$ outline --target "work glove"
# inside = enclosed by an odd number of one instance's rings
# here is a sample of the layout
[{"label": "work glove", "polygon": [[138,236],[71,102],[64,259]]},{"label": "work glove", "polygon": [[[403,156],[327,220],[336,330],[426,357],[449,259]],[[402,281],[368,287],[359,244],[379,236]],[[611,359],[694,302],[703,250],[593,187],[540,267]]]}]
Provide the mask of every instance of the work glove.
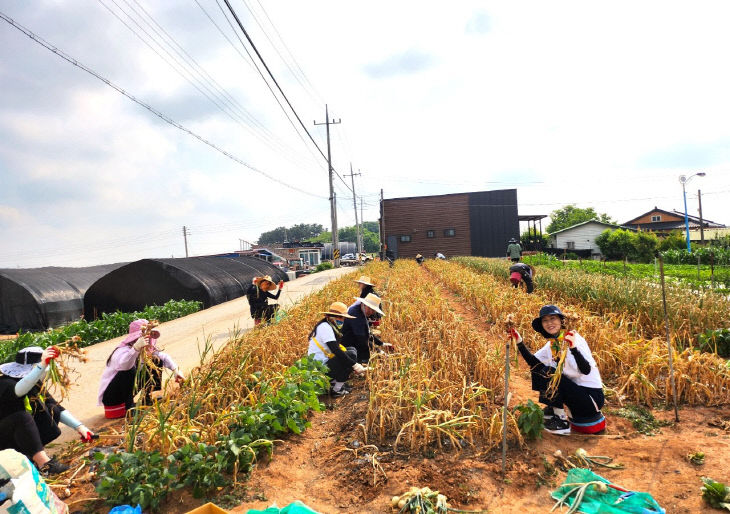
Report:
[{"label": "work glove", "polygon": [[77,432],[80,434],[82,442],[90,442],[92,439],[94,435],[95,434],[84,425],[82,424],[76,428]]},{"label": "work glove", "polygon": [[50,361],[58,357],[60,353],[59,349],[55,346],[50,346],[43,350],[41,357],[41,361],[43,365],[47,367],[50,363]]},{"label": "work glove", "polygon": [[177,383],[181,383],[184,382],[185,378],[183,374],[178,370],[176,370],[175,373],[175,380]]},{"label": "work glove", "polygon": [[278,285],[279,289],[283,289],[284,285],[284,281],[282,280],[281,280]]},{"label": "work glove", "polygon": [[575,332],[573,331],[568,331],[564,336],[564,341],[568,342],[569,346],[569,348],[574,348],[575,346]]},{"label": "work glove", "polygon": [[137,339],[137,340],[133,345],[133,349],[138,352],[139,352],[149,344],[149,342],[148,338],[142,337],[141,337]]},{"label": "work glove", "polygon": [[359,363],[355,363],[352,368],[355,373],[359,375],[360,375],[366,372],[368,368]]},{"label": "work glove", "polygon": [[524,341],[518,331],[514,328],[510,328],[509,332],[511,337],[516,342],[514,343],[518,344]]}]

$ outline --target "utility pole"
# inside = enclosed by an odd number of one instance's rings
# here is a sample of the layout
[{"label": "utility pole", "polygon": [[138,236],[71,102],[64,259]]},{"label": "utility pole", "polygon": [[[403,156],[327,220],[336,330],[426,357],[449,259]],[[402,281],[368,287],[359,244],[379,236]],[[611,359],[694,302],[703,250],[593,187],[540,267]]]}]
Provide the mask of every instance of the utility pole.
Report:
[{"label": "utility pole", "polygon": [[188,250],[187,237],[189,234],[189,230],[185,227],[187,226],[183,226],[182,230],[183,232],[185,248],[185,255],[186,259],[189,255],[188,254]]},{"label": "utility pole", "polygon": [[385,220],[384,209],[383,190],[381,187],[380,198],[380,224],[379,222],[380,238],[381,261],[385,261],[385,253],[387,250],[387,244],[384,240],[385,232]]},{"label": "utility pole", "polygon": [[331,224],[333,251],[333,259],[335,267],[339,267],[339,253],[337,219],[336,207],[333,183],[333,170],[331,158],[331,150],[329,124],[341,124],[341,119],[335,121],[333,118],[330,122],[328,112],[328,107],[326,104],[326,121],[323,123],[318,123],[314,120],[314,125],[326,125],[327,149],[327,155],[329,174],[329,183],[331,214]]},{"label": "utility pole", "polygon": [[704,226],[702,214],[701,195],[701,190],[698,189],[699,214],[700,224],[700,228],[701,242],[703,245],[705,240],[704,237]]},{"label": "utility pole", "polygon": [[356,198],[354,180],[354,176],[362,174],[359,172],[354,174],[352,167],[352,163],[350,163],[350,174],[345,176],[349,176],[351,180],[353,196],[353,204],[355,215],[356,240],[356,244],[358,256],[358,261],[360,261],[361,257],[360,255],[362,252],[360,237],[360,226],[358,221],[357,202]]}]

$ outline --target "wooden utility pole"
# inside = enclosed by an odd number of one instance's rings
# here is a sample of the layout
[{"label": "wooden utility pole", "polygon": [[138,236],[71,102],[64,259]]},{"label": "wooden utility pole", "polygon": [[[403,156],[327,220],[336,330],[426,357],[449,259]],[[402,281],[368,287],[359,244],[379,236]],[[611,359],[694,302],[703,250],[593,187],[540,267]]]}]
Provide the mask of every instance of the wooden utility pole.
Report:
[{"label": "wooden utility pole", "polygon": [[700,227],[701,243],[705,244],[704,243],[704,232],[702,212],[701,197],[701,190],[698,189],[699,214],[700,223]]},{"label": "wooden utility pole", "polygon": [[189,230],[185,227],[187,226],[183,226],[182,230],[183,230],[184,241],[185,247],[185,256],[187,259],[188,255],[189,257],[188,252],[187,235],[189,235]]},{"label": "wooden utility pole", "polygon": [[326,125],[327,151],[327,155],[329,174],[329,186],[330,196],[329,196],[331,211],[331,226],[333,250],[333,259],[335,267],[339,267],[339,248],[336,205],[333,183],[333,170],[331,156],[330,133],[329,128],[330,124],[337,124],[341,123],[341,119],[336,120],[332,119],[330,122],[328,111],[328,107],[326,104],[326,121],[323,123],[318,123],[314,120],[314,125]]},{"label": "wooden utility pole", "polygon": [[384,240],[385,234],[385,224],[384,207],[383,190],[381,187],[380,198],[380,221],[379,225],[380,235],[380,254],[381,261],[385,261],[385,254],[387,246]]},{"label": "wooden utility pole", "polygon": [[361,257],[360,255],[362,252],[360,237],[360,226],[358,220],[357,201],[355,191],[354,176],[362,174],[359,172],[354,174],[352,167],[352,163],[350,163],[350,174],[345,176],[349,176],[351,179],[353,198],[353,204],[355,215],[356,241],[356,245],[358,256],[357,260],[359,261]]}]

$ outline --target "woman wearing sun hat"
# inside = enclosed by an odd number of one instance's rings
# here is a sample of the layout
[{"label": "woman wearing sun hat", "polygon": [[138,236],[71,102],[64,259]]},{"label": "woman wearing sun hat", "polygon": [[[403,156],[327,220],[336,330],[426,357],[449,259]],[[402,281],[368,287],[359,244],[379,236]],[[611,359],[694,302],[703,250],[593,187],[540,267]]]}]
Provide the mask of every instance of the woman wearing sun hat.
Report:
[{"label": "woman wearing sun hat", "polygon": [[278,300],[284,285],[284,280],[279,281],[277,293],[273,295],[270,291],[277,289],[277,285],[269,274],[261,277],[254,277],[252,283],[248,288],[246,294],[249,303],[251,316],[254,320],[255,326],[261,323],[270,321],[279,305],[268,305],[268,299]]},{"label": "woman wearing sun hat", "polygon": [[[152,390],[160,390],[162,383],[162,367],[172,370],[178,383],[184,381],[184,377],[176,364],[168,354],[159,350],[156,345],[161,333],[155,329],[147,331],[148,320],[138,319],[130,323],[128,335],[120,342],[107,359],[106,366],[102,374],[98,394],[98,405],[104,405],[106,418],[113,418],[123,417],[127,411],[135,405],[134,398],[139,390],[139,382],[143,383],[144,401],[149,403]],[[157,369],[148,369],[149,377],[141,377],[135,389],[135,382],[141,351],[147,352],[153,362],[157,365]]]},{"label": "woman wearing sun hat", "polygon": [[[604,402],[601,376],[588,344],[582,336],[573,330],[565,331],[565,316],[556,305],[546,305],[541,308],[537,317],[532,320],[532,328],[548,341],[534,355],[527,349],[520,335],[513,327],[510,331],[520,353],[531,369],[532,381],[532,388],[539,392],[539,401],[547,405],[544,410],[545,430],[555,434],[566,435],[573,431],[585,433],[599,433],[605,429],[606,422],[601,412]],[[561,356],[563,341],[569,345],[557,388],[550,394],[548,386],[557,368],[557,364]],[[566,411],[566,407],[570,414],[570,419]]]},{"label": "woman wearing sun hat", "polygon": [[347,311],[349,316],[344,322],[342,330],[342,341],[345,346],[350,346],[356,349],[358,362],[365,364],[369,362],[372,345],[384,346],[389,344],[383,342],[370,331],[369,320],[375,316],[383,316],[383,312],[381,309],[381,300],[377,295],[370,293],[364,298],[355,298],[356,302],[351,305]]},{"label": "woman wearing sun hat", "polygon": [[345,319],[353,318],[347,312],[347,306],[342,302],[333,302],[327,311],[323,312],[324,318],[319,320],[309,335],[309,342],[308,355],[328,366],[328,375],[332,381],[330,395],[335,396],[342,396],[350,392],[346,382],[353,371],[359,374],[365,372],[367,368],[357,363],[357,353],[354,347],[345,347],[340,344],[342,327]]},{"label": "woman wearing sun hat", "polygon": [[48,456],[44,449],[45,445],[54,440],[61,434],[58,424],[62,423],[74,429],[80,434],[83,441],[90,441],[94,434],[63,407],[46,391],[41,390],[48,367],[51,361],[59,356],[59,350],[54,345],[45,349],[35,346],[22,349],[16,354],[15,362],[0,365],[0,450],[13,449],[25,455],[34,462],[42,474],[49,475],[57,474],[67,470],[67,466]]},{"label": "woman wearing sun hat", "polygon": [[369,294],[377,294],[374,288],[374,285],[371,280],[371,276],[363,275],[354,281],[358,284],[359,290],[359,298],[365,298]]}]

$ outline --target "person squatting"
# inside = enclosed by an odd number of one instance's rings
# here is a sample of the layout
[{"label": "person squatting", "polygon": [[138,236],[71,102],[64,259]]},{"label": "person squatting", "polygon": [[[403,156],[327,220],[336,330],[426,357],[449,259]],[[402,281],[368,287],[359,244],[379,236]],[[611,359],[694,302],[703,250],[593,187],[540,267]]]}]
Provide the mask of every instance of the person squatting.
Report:
[{"label": "person squatting", "polygon": [[[546,305],[541,308],[537,317],[532,320],[532,328],[548,341],[534,354],[527,348],[521,336],[514,328],[510,328],[510,334],[515,341],[522,357],[531,369],[532,389],[539,392],[539,402],[547,406],[543,409],[546,431],[561,435],[567,435],[572,431],[591,434],[596,434],[605,431],[606,421],[601,411],[604,404],[603,386],[600,373],[587,342],[574,330],[566,331],[564,315],[556,305]],[[562,372],[556,377],[558,362],[563,360]],[[563,348],[565,342],[568,346],[567,350]]]}]

